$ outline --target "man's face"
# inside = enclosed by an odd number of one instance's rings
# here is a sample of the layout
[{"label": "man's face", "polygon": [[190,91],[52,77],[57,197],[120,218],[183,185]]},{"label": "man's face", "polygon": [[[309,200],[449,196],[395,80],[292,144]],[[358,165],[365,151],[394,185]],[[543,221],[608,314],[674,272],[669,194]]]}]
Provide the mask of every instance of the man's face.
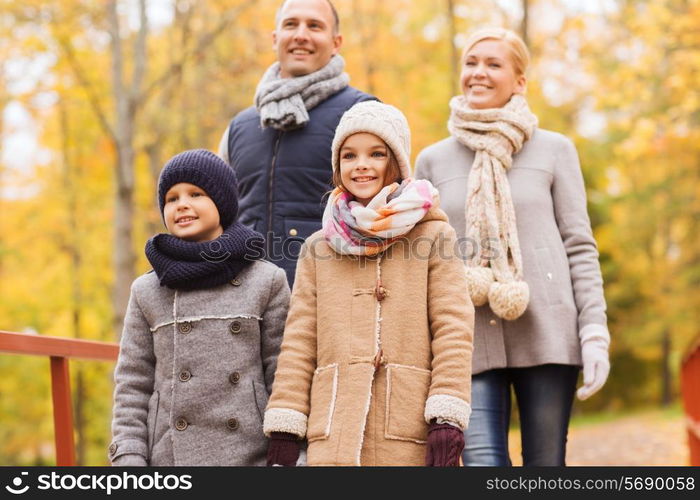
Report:
[{"label": "man's face", "polygon": [[342,36],[334,33],[334,17],[330,6],[327,0],[288,0],[284,5],[280,13],[278,25],[272,35],[273,39],[273,46],[277,53],[277,57],[280,64],[280,76],[284,78],[303,76],[316,71],[325,66],[338,51],[342,43]]}]

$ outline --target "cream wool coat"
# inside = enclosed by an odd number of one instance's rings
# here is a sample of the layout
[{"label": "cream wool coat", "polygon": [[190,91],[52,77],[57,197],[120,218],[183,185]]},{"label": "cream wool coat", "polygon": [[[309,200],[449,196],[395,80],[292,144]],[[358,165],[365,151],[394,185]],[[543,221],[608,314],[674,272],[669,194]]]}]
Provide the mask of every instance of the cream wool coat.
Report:
[{"label": "cream wool coat", "polygon": [[[330,249],[319,230],[307,240],[299,260],[291,304],[271,397],[265,413],[264,430],[267,435],[274,431],[290,432],[308,440],[308,465],[424,465],[429,419],[441,417],[465,429],[470,416],[471,362],[474,310],[467,293],[462,261],[456,254],[456,237],[442,209],[433,208],[403,239],[393,244],[378,258],[342,256]],[[375,292],[379,276],[387,295],[380,302]],[[382,353],[376,371],[375,362],[378,352]]]}]

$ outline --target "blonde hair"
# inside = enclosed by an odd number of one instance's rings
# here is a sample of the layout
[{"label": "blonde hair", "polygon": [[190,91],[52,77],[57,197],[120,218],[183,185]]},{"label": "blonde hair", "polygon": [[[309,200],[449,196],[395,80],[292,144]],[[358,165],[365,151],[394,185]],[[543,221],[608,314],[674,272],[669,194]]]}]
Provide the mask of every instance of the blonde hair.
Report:
[{"label": "blonde hair", "polygon": [[484,40],[499,40],[504,42],[508,46],[516,76],[524,76],[527,70],[529,64],[530,58],[529,50],[520,36],[511,30],[503,28],[482,28],[471,33],[467,40],[465,47],[462,54],[462,62],[468,51],[472,49],[476,44]]}]

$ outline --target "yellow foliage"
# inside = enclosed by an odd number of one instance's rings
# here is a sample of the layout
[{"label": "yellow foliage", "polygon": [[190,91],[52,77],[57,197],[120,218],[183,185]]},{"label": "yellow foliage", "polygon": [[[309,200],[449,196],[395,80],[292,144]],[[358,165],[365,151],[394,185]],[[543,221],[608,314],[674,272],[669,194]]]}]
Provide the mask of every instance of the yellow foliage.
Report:
[{"label": "yellow foliage", "polygon": [[[532,56],[527,96],[543,127],[566,134],[576,141],[589,193],[589,205],[601,255],[613,337],[613,352],[637,352],[641,358],[658,356],[660,332],[670,330],[675,359],[700,322],[698,225],[700,220],[700,29],[700,1],[619,0],[616,10],[583,13],[551,0],[531,0],[529,39]],[[98,117],[98,109],[113,127],[116,114],[107,15],[103,2],[25,0],[21,2],[0,1],[0,58],[33,59],[49,56],[53,63],[37,82],[10,95],[10,85],[0,85],[0,106],[14,99],[30,112],[37,125],[39,146],[49,154],[47,163],[26,166],[35,194],[19,199],[0,197],[0,329],[114,341],[112,300],[115,194],[116,130],[107,131]],[[179,3],[171,23],[150,30],[144,88],[150,89],[139,101],[134,123],[135,175],[133,242],[137,275],[150,268],[142,250],[147,238],[164,229],[154,199],[158,169],[173,154],[194,146],[215,149],[231,117],[251,103],[260,75],[274,60],[270,36],[278,1],[223,0]],[[447,136],[448,101],[457,89],[446,1],[336,0],[345,40],[342,51],[353,84],[404,110],[412,127],[412,159],[424,147]],[[0,369],[14,374],[0,380],[0,463],[41,463],[53,460],[47,360],[0,355]],[[110,413],[110,364],[86,364],[79,369],[91,378],[85,404],[91,413],[85,435],[89,463],[103,463]],[[458,36],[485,24],[520,28],[515,11],[490,0],[455,0],[454,25]],[[126,76],[133,75],[136,28],[127,22],[128,2],[120,2]],[[601,135],[590,139],[578,133],[582,111],[598,113],[605,120]],[[0,165],[0,187],[17,187],[6,167]],[[562,18],[556,37],[545,21]],[[247,5],[218,32],[226,16],[242,5]],[[35,104],[40,95],[55,97],[50,105]],[[0,84],[10,78],[0,66]]]}]

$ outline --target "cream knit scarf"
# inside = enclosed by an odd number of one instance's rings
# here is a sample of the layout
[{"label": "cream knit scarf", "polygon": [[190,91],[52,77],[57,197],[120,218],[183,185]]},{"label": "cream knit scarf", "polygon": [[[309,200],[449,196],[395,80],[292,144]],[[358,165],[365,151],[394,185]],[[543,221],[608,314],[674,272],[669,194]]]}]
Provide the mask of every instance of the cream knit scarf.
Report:
[{"label": "cream knit scarf", "polygon": [[463,96],[456,96],[450,101],[451,113],[448,123],[448,130],[460,143],[475,151],[475,158],[468,179],[468,192],[466,206],[466,235],[468,240],[477,245],[477,249],[467,262],[467,273],[470,295],[475,306],[479,306],[488,302],[495,315],[507,320],[513,320],[523,315],[529,300],[529,289],[523,278],[522,260],[511,193],[506,173],[512,164],[512,155],[521,149],[525,141],[529,139],[537,126],[537,118],[530,110],[524,97],[516,93],[503,108],[471,109]]},{"label": "cream knit scarf", "polygon": [[270,127],[279,130],[291,130],[302,127],[310,120],[307,112],[332,95],[345,88],[349,82],[349,75],[343,72],[345,65],[344,59],[339,55],[334,55],[325,66],[310,74],[292,78],[280,78],[280,62],[275,62],[266,71],[258,85],[255,97],[255,105],[260,115],[262,128]]}]

